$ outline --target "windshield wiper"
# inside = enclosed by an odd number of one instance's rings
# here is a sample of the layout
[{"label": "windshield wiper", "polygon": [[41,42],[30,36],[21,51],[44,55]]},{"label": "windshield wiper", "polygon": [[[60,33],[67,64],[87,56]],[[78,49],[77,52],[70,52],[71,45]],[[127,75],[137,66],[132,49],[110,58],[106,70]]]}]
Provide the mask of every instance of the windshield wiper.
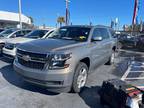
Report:
[{"label": "windshield wiper", "polygon": [[72,40],[76,40],[70,37],[61,37],[61,39]]}]

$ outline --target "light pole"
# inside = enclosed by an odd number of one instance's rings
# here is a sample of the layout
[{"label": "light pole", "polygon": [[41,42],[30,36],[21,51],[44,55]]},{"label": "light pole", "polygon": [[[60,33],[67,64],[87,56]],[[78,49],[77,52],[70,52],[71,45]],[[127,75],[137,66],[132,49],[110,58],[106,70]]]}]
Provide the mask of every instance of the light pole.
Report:
[{"label": "light pole", "polygon": [[69,19],[70,17],[69,8],[68,5],[69,7],[69,2],[71,1],[67,0],[66,1],[66,25],[69,25]]},{"label": "light pole", "polygon": [[20,29],[22,29],[22,13],[21,4],[21,0],[19,0],[19,19]]}]

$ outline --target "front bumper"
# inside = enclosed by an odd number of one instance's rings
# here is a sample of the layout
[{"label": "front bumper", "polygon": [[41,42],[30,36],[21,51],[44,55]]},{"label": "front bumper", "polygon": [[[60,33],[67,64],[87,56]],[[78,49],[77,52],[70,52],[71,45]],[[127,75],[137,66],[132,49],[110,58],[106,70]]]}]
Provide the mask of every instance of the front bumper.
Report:
[{"label": "front bumper", "polygon": [[50,90],[56,92],[66,92],[70,91],[73,79],[73,72],[69,72],[69,69],[55,70],[41,70],[33,69],[25,67],[20,64],[15,60],[14,63],[14,69],[18,74],[24,78],[24,80],[33,84],[35,84],[40,86],[45,87]]},{"label": "front bumper", "polygon": [[13,50],[7,49],[4,47],[2,50],[2,52],[3,56],[10,59],[14,59],[16,55],[16,48],[12,49]]}]

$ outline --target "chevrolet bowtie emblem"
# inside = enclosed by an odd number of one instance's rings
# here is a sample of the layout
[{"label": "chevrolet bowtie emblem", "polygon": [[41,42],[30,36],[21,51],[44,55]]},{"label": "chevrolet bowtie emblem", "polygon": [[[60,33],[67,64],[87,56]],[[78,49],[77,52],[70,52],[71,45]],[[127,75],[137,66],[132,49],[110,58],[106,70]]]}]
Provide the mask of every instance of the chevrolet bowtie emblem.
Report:
[{"label": "chevrolet bowtie emblem", "polygon": [[22,55],[22,59],[26,61],[30,61],[31,59],[32,58],[28,55],[24,55],[23,57]]}]

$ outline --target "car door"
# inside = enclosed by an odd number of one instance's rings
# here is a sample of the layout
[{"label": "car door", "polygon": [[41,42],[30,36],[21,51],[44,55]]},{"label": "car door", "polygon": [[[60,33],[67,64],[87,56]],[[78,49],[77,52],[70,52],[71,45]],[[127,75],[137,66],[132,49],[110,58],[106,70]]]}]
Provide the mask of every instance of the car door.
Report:
[{"label": "car door", "polygon": [[103,38],[102,44],[101,44],[103,48],[103,53],[102,51],[103,58],[102,62],[107,62],[110,57],[112,53],[112,46],[113,38],[112,40],[111,35],[108,28],[102,28],[101,30],[101,34],[103,35],[101,35]]},{"label": "car door", "polygon": [[[103,43],[103,39],[102,41],[91,41],[91,53],[92,65],[92,69],[94,69],[100,65],[103,59],[103,55],[104,51],[105,48],[103,47],[105,47]],[[92,39],[95,37],[101,37],[102,35],[101,28],[95,28],[93,32]]]}]

